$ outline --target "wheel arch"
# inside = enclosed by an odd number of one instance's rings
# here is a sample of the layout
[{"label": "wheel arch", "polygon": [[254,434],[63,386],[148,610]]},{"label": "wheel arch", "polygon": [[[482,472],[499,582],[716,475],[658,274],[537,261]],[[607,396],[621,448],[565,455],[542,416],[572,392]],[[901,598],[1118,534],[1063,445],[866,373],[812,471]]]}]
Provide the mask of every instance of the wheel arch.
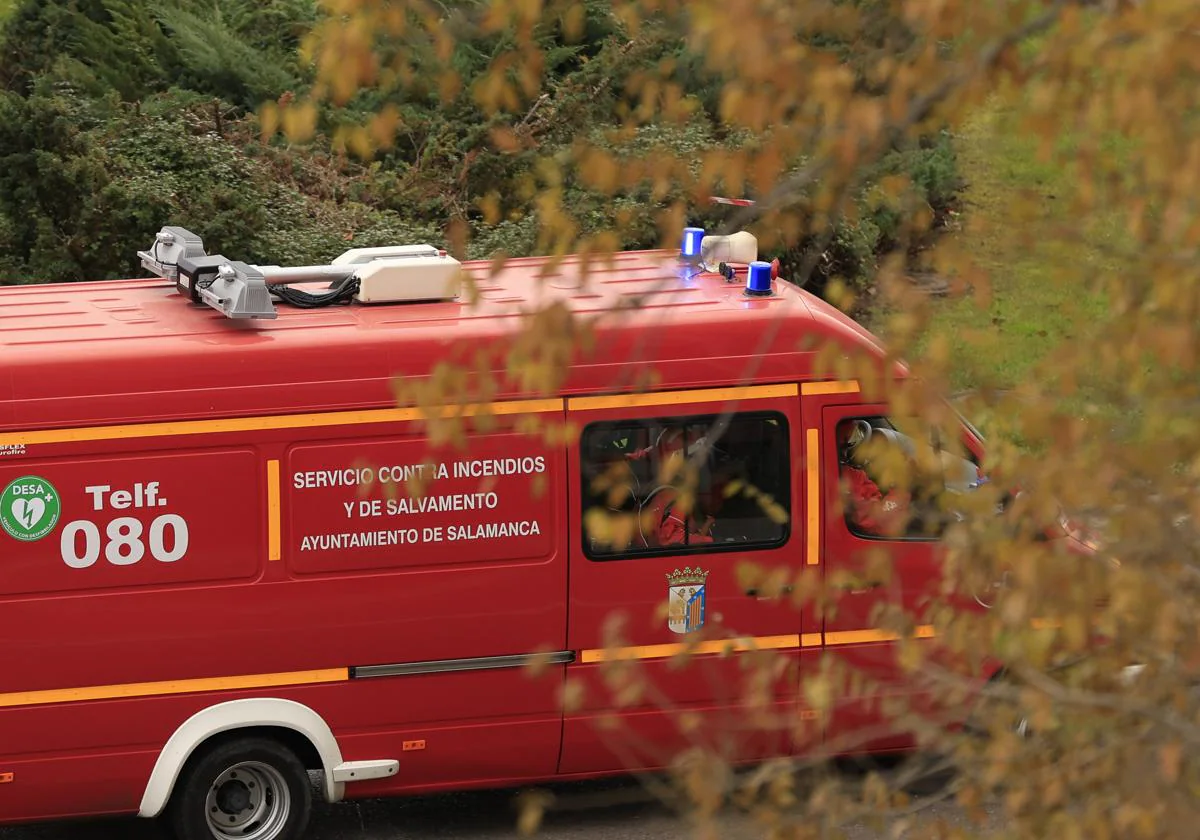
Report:
[{"label": "wheel arch", "polygon": [[342,762],[340,748],[329,726],[319,714],[304,704],[278,698],[247,698],[215,704],[196,712],[176,729],[161,750],[149,778],[141,800],[138,816],[149,818],[160,816],[169,801],[181,772],[199,748],[209,745],[215,739],[254,732],[274,737],[293,749],[308,768],[323,770],[325,800],[332,802],[340,800],[344,792],[344,783],[334,781],[333,769]]}]

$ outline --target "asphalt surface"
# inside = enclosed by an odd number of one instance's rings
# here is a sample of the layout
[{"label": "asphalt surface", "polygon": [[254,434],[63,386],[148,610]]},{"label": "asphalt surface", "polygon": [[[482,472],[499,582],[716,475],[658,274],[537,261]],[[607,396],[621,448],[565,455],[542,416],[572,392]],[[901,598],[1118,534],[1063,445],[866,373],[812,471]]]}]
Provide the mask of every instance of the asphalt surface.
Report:
[{"label": "asphalt surface", "polygon": [[[316,801],[307,840],[420,840],[424,838],[455,838],[459,840],[506,840],[519,837],[514,791],[490,791],[331,804]],[[533,837],[542,840],[695,840],[700,836],[687,818],[672,810],[637,781],[624,780],[552,786],[554,800]],[[970,826],[961,810],[949,801],[941,801],[907,815],[877,823],[852,822],[841,827],[844,840],[932,840],[942,835],[938,826]],[[42,824],[0,829],[0,840],[161,840],[164,836],[153,822],[133,819]],[[769,830],[743,811],[730,807],[719,818],[717,836],[724,840],[767,840]],[[989,808],[989,827],[996,827],[997,813]]]}]

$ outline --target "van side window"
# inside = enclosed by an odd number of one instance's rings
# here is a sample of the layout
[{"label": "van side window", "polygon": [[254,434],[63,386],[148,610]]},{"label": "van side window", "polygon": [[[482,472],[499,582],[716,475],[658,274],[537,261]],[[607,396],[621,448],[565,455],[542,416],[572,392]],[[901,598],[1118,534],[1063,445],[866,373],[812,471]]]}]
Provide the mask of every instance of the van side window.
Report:
[{"label": "van side window", "polygon": [[743,550],[773,548],[788,540],[790,513],[790,461],[787,419],[779,413],[748,413],[724,417],[717,415],[594,423],[585,428],[581,437],[583,525],[585,554],[594,560],[733,549]]},{"label": "van side window", "polygon": [[845,519],[849,530],[859,537],[881,539],[940,539],[948,524],[956,519],[953,507],[953,494],[969,492],[981,482],[977,465],[938,446],[936,440],[921,444],[885,416],[845,418],[837,424],[836,434],[840,486]]}]

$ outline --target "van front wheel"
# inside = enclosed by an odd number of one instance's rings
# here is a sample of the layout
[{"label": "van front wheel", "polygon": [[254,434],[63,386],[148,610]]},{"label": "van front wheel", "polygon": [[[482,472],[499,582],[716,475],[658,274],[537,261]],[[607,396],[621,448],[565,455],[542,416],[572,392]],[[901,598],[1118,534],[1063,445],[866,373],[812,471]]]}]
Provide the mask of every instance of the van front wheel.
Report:
[{"label": "van front wheel", "polygon": [[194,759],[179,780],[167,813],[170,826],[178,840],[301,840],[309,820],[312,797],[308,776],[304,766],[290,750],[273,740],[256,737],[247,737],[218,744]]}]

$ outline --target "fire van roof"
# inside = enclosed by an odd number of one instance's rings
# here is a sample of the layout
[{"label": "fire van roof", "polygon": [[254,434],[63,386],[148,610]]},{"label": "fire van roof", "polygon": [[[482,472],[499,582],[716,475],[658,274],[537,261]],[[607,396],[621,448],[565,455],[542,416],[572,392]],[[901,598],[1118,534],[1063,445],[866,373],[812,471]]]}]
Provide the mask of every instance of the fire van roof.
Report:
[{"label": "fire van roof", "polygon": [[[771,297],[747,297],[743,284],[681,266],[671,251],[620,252],[610,263],[592,263],[583,286],[580,257],[569,257],[541,277],[548,258],[513,259],[495,276],[487,260],[462,264],[476,280],[481,300],[299,308],[281,306],[276,321],[233,321],[182,296],[171,282],[159,278],[7,287],[0,289],[0,338],[4,358],[0,384],[0,430],[17,430],[385,407],[395,404],[393,379],[428,376],[438,362],[455,359],[470,363],[476,349],[502,347],[525,327],[529,313],[554,300],[595,323],[597,343],[588,353],[577,352],[561,395],[617,393],[636,387],[629,372],[650,367],[658,376],[657,388],[700,388],[745,382],[793,382],[813,374],[818,346],[831,340],[846,349],[881,358],[884,350],[869,332],[829,304],[787,282],[776,281]],[[499,399],[539,396],[506,384],[495,396]]]}]

